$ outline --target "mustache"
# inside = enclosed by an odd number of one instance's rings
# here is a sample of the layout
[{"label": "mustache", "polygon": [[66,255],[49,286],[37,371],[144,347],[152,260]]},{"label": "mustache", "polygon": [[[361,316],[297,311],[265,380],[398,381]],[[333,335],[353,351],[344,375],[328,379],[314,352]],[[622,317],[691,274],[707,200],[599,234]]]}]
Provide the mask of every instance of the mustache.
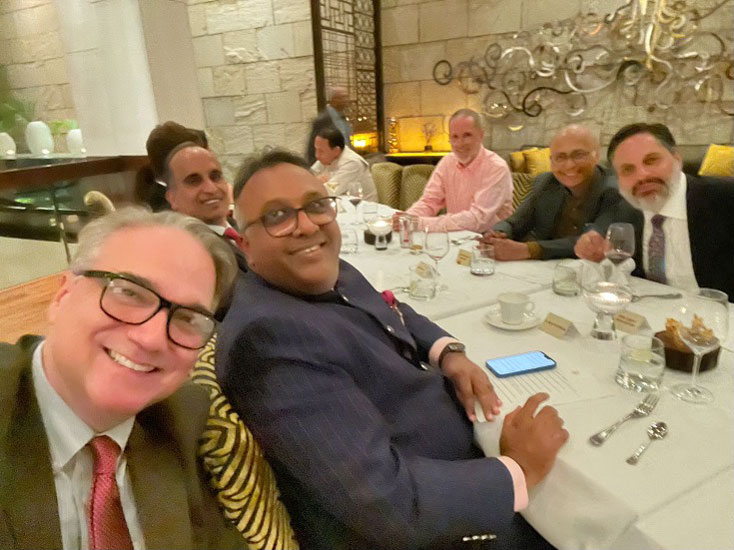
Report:
[{"label": "mustache", "polygon": [[659,178],[647,178],[647,179],[639,181],[635,184],[633,190],[637,190],[636,189],[641,186],[649,183],[658,184],[665,186],[667,185],[665,181]]}]

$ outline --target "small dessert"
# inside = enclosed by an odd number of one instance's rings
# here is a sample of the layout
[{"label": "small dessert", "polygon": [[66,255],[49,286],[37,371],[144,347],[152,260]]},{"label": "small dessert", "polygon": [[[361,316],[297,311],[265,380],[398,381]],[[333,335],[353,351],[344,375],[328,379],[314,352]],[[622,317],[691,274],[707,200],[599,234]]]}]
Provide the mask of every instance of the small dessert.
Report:
[{"label": "small dessert", "polygon": [[[680,322],[669,317],[666,321],[666,327],[664,331],[659,332],[655,335],[663,342],[665,350],[666,367],[676,370],[687,372],[691,372],[693,367],[694,359],[694,355],[688,346],[680,337],[679,332]],[[718,363],[719,348],[716,349],[703,355],[701,361],[700,372],[714,368]],[[694,314],[691,330],[699,333],[708,338],[714,338],[713,331],[704,325],[702,318]]]}]

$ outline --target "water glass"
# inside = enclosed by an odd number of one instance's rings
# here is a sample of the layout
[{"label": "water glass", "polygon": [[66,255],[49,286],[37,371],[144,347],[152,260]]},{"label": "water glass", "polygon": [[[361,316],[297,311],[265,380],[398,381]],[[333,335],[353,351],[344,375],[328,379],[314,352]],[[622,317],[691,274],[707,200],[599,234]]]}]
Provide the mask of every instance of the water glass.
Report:
[{"label": "water glass", "polygon": [[341,235],[342,239],[341,243],[340,254],[353,254],[357,253],[358,249],[358,236],[356,230],[351,228],[346,228],[342,230]]},{"label": "water glass", "polygon": [[555,294],[563,296],[577,296],[580,292],[580,287],[579,274],[577,268],[577,262],[574,260],[562,260],[555,266],[554,270],[552,287]]},{"label": "water glass", "polygon": [[661,340],[653,336],[647,335],[627,334],[621,340],[621,351],[619,364],[614,380],[622,387],[639,392],[654,392],[659,389],[662,381],[665,364],[664,346]]},{"label": "water glass", "polygon": [[437,291],[438,274],[434,267],[424,263],[410,267],[410,283],[408,292],[410,297],[416,300],[425,301],[435,298]]},{"label": "water glass", "polygon": [[491,244],[479,243],[474,245],[472,251],[472,255],[470,267],[471,274],[479,276],[483,276],[492,275],[495,271],[495,263],[494,248]]},{"label": "water glass", "polygon": [[416,231],[418,230],[412,232],[411,239],[410,252],[415,255],[419,255],[423,253],[424,249],[425,233],[422,231]]},{"label": "water glass", "polygon": [[372,202],[363,201],[361,205],[362,207],[362,218],[365,223],[368,223],[372,220],[378,216],[378,206],[376,203]]}]

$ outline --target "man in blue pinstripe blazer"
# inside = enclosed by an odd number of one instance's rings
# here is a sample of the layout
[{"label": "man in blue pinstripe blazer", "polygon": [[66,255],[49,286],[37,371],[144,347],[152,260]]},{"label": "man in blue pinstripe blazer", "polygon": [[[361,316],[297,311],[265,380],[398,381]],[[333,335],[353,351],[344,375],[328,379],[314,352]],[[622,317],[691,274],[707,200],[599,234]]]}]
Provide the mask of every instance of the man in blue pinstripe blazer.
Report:
[{"label": "man in blue pinstripe blazer", "polygon": [[496,534],[489,548],[549,548],[548,544],[515,512],[527,505],[527,490],[546,476],[568,435],[552,406],[536,411],[545,394],[536,395],[505,418],[500,445],[502,456],[486,459],[473,443],[474,402],[478,399],[488,419],[499,413],[501,404],[483,371],[464,356],[463,346],[437,326],[408,307],[382,298],[355,268],[338,259],[340,241],[335,204],[301,158],[278,150],[250,160],[241,170],[234,187],[239,221],[250,272],[240,273],[233,304],[222,325],[217,348],[217,371],[225,393],[258,439],[274,469],[302,548],[392,549],[472,547],[461,543],[462,536]]}]

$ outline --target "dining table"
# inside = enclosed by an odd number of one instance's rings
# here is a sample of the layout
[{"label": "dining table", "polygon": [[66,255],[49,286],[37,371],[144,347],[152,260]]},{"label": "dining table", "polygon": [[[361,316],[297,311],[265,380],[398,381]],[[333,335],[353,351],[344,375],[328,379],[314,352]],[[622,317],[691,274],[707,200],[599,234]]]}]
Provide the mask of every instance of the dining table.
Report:
[{"label": "dining table", "polygon": [[[473,241],[450,245],[449,254],[439,262],[440,286],[437,296],[430,300],[415,300],[404,290],[409,282],[409,268],[422,261],[432,263],[425,255],[414,255],[394,238],[386,250],[377,250],[362,239],[363,225],[358,209],[345,207],[338,220],[343,231],[357,231],[360,243],[357,252],[341,257],[359,269],[378,291],[395,290],[395,296],[438,324],[466,345],[467,357],[484,368],[503,403],[503,413],[492,421],[475,422],[475,441],[488,456],[498,456],[503,416],[538,391],[550,394],[545,404],[557,408],[570,437],[561,449],[548,476],[529,491],[530,503],[521,515],[558,550],[585,549],[687,549],[714,550],[734,548],[734,333],[734,307],[729,303],[729,333],[721,346],[717,367],[699,374],[699,382],[714,393],[714,402],[704,405],[690,404],[675,398],[669,390],[672,385],[690,380],[690,374],[666,368],[659,391],[660,401],[649,416],[626,421],[601,447],[590,444],[589,437],[630,412],[646,395],[622,387],[614,381],[620,358],[620,329],[616,340],[599,340],[590,336],[595,316],[581,295],[561,297],[552,290],[553,273],[558,260],[497,262],[492,276],[473,276],[468,266],[456,263],[460,248],[468,250]],[[485,367],[488,359],[537,350],[542,351],[556,361],[555,369],[499,379]],[[626,310],[644,317],[636,332],[649,335],[662,330],[685,296],[676,299],[644,298],[629,304]],[[499,295],[504,292],[525,293],[534,305],[535,322],[521,328],[501,327],[490,322],[497,311]],[[669,428],[665,438],[653,442],[636,466],[625,461],[648,438],[647,429],[654,421],[664,421]],[[633,294],[672,294],[678,289],[632,276],[629,283]],[[542,321],[551,313],[570,322],[570,329],[559,335],[544,331]],[[450,240],[476,236],[468,232],[451,232]],[[379,215],[390,216],[393,210],[381,205]]]}]

